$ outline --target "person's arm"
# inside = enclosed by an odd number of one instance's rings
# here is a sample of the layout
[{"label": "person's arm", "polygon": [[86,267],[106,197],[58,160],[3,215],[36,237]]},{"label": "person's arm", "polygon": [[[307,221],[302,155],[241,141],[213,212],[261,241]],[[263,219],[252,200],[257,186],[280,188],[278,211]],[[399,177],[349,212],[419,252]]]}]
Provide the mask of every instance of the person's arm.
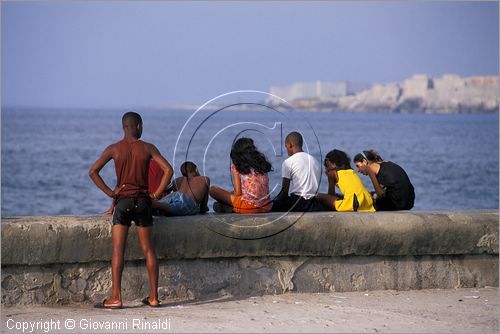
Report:
[{"label": "person's arm", "polygon": [[282,186],[279,194],[277,195],[276,200],[279,202],[284,201],[288,196],[290,184],[292,178],[291,174],[291,170],[288,164],[287,160],[285,160],[282,164],[281,170],[282,180]]},{"label": "person's arm", "polygon": [[338,175],[336,170],[330,170],[332,171],[327,171],[326,173],[328,181],[328,194],[331,195],[336,196],[335,188],[338,181]]},{"label": "person's arm", "polygon": [[242,194],[241,185],[241,180],[240,175],[236,168],[232,163],[231,166],[231,173],[233,178],[234,190],[233,194],[237,196],[241,195]]},{"label": "person's arm", "polygon": [[369,168],[368,167],[367,171],[371,181],[374,187],[376,193],[378,197],[382,197],[385,193],[384,190],[379,183],[375,173]]},{"label": "person's arm", "polygon": [[112,202],[109,208],[104,212],[103,211],[103,215],[108,215],[106,216],[113,215],[114,211],[115,203],[113,199]]},{"label": "person's arm", "polygon": [[210,184],[210,179],[209,177],[205,177],[206,187],[206,192],[205,190],[204,196],[201,202],[200,203],[200,213],[202,213],[202,214],[209,211],[208,205],[208,201]]},{"label": "person's arm", "polygon": [[108,187],[102,178],[99,173],[104,166],[113,158],[114,152],[113,145],[111,145],[106,148],[98,159],[91,167],[88,174],[91,179],[96,185],[100,189],[109,197],[114,198],[118,194],[121,189],[122,188],[113,190]]},{"label": "person's arm", "polygon": [[290,183],[290,179],[286,178],[282,178],[282,185],[281,190],[277,197],[278,202],[279,201],[282,201],[286,199],[288,196],[289,189]]},{"label": "person's arm", "polygon": [[167,187],[165,191],[168,195],[168,193],[178,191],[178,183],[182,181],[180,180],[184,177],[179,177],[175,179],[167,186]]},{"label": "person's arm", "polygon": [[171,166],[165,158],[163,157],[155,146],[151,144],[149,144],[150,153],[151,157],[160,167],[164,173],[161,180],[160,184],[157,190],[152,194],[150,194],[153,200],[157,200],[161,195],[164,191],[170,180],[173,174],[173,170]]}]

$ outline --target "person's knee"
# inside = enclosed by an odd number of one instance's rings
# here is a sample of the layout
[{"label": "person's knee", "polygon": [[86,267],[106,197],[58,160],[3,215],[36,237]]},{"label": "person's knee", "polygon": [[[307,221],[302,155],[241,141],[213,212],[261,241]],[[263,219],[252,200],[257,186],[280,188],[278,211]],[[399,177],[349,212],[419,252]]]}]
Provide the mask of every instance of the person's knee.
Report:
[{"label": "person's knee", "polygon": [[219,190],[219,187],[215,186],[210,186],[209,189],[209,193],[211,196]]},{"label": "person's knee", "polygon": [[140,246],[143,254],[145,257],[145,258],[152,257],[156,257],[155,250],[151,243],[147,242],[147,243],[140,242]]},{"label": "person's knee", "polygon": [[153,247],[146,248],[148,249],[143,250],[144,256],[149,259],[154,259],[152,260],[156,261],[156,255],[155,251]]},{"label": "person's knee", "polygon": [[217,186],[212,186],[209,188],[209,192],[210,196],[216,199],[219,199],[221,194],[222,188],[221,188]]}]

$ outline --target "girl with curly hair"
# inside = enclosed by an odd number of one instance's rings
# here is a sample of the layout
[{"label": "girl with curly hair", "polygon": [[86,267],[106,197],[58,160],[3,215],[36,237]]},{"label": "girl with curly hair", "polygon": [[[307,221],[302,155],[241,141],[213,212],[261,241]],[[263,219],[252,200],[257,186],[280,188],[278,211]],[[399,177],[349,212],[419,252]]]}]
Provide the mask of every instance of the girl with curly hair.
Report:
[{"label": "girl with curly hair", "polygon": [[[351,168],[349,156],[345,152],[335,149],[327,153],[324,161],[325,173],[328,179],[328,194],[317,194],[318,200],[331,210],[342,212],[350,212],[354,211],[365,212],[374,212],[373,200],[370,194],[365,187],[356,172]],[[335,191],[336,186],[342,192],[342,196],[337,195]]]},{"label": "girl with curly hair", "polygon": [[234,187],[234,191],[227,191],[217,186],[210,187],[210,196],[217,201],[214,205],[214,211],[219,212],[224,211],[223,206],[230,207],[232,212],[241,213],[262,213],[269,212],[272,206],[272,202],[269,193],[269,179],[267,173],[272,170],[272,166],[261,152],[258,151],[252,139],[248,138],[239,138],[233,145],[230,155],[231,159],[231,171]]}]

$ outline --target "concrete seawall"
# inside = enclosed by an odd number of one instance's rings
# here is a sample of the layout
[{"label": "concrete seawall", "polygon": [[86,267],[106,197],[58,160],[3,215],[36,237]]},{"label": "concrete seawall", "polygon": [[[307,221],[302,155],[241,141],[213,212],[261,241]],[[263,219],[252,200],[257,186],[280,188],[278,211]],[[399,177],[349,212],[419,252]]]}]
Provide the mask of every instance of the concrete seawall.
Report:
[{"label": "concrete seawall", "polygon": [[[161,299],[190,300],[212,295],[278,294],[288,291],[314,292],[471,287],[498,286],[498,211],[446,212],[401,211],[390,213],[340,213],[330,212],[301,214],[217,215],[213,214],[173,218],[155,217],[155,243],[160,266],[159,290]],[[2,219],[2,305],[37,304],[57,304],[101,301],[110,291],[111,227],[110,218],[58,216],[54,217],[8,217]],[[123,297],[125,301],[146,296],[149,288],[146,270],[133,226],[128,240],[123,281]]]}]

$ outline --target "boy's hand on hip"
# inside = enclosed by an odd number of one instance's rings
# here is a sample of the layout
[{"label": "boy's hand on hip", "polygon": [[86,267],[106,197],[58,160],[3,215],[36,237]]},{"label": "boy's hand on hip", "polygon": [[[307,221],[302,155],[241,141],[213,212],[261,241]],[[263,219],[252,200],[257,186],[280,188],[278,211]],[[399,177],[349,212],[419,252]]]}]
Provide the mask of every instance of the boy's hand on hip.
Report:
[{"label": "boy's hand on hip", "polygon": [[150,199],[153,201],[157,201],[159,200],[155,193],[149,193]]},{"label": "boy's hand on hip", "polygon": [[116,198],[125,187],[125,184],[120,187],[117,186],[114,190],[113,192],[113,196],[111,197]]}]

